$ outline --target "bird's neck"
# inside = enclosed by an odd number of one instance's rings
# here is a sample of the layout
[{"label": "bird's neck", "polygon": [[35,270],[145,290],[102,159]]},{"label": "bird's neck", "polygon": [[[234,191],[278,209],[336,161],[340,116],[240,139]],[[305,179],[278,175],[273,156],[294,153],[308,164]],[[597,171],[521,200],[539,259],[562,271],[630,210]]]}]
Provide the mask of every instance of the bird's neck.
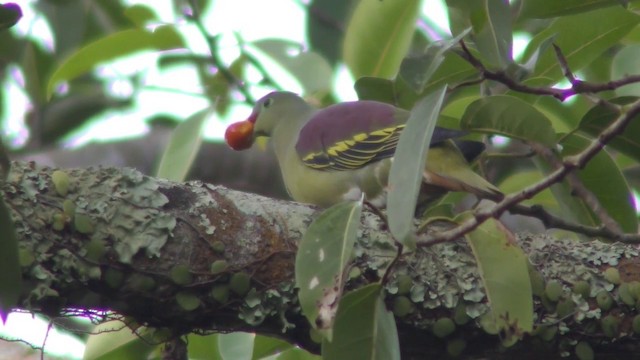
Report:
[{"label": "bird's neck", "polygon": [[288,114],[292,119],[296,119],[296,121],[280,121],[276,126],[272,134],[272,142],[274,146],[275,153],[281,165],[286,163],[286,157],[289,156],[296,155],[295,146],[302,128],[308,121],[311,117],[315,109],[309,107],[305,109],[299,109],[298,114]]}]

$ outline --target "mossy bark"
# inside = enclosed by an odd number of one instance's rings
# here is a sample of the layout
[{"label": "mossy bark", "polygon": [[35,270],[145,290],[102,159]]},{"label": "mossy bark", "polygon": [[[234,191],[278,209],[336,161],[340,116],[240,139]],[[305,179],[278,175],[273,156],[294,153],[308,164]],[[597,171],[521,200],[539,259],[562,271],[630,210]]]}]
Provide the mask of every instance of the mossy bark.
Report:
[{"label": "mossy bark", "polygon": [[[272,199],[199,182],[175,183],[146,176],[129,168],[53,169],[16,161],[1,191],[13,218],[18,236],[24,285],[20,308],[53,317],[109,309],[136,323],[169,330],[174,335],[197,332],[248,330],[279,336],[312,350],[319,349],[309,338],[309,327],[299,311],[293,281],[296,244],[319,210],[311,206]],[[463,346],[462,354],[471,358],[533,355],[551,357],[574,353],[575,344],[584,340],[600,354],[635,348],[637,341],[632,322],[640,303],[640,295],[633,292],[640,277],[637,246],[555,239],[542,235],[520,235],[519,241],[531,261],[537,325],[535,333],[509,349],[502,349],[499,337],[483,319],[489,309],[473,254],[464,240],[432,246],[401,257],[386,287],[389,307],[410,304],[398,321],[403,352],[407,359],[426,355],[445,356],[448,347]],[[347,286],[352,289],[380,279],[397,251],[382,221],[374,214],[365,211],[355,247],[352,277]],[[443,317],[452,319],[456,327],[442,339],[433,335],[435,323]],[[599,306],[596,295],[605,291],[615,300],[606,310]],[[612,270],[606,268],[618,269],[618,283],[627,284],[623,302],[618,293],[620,285],[610,282]],[[546,294],[546,287],[552,280],[555,289],[561,293]],[[603,323],[604,319],[615,318],[615,324]],[[580,283],[580,291],[572,292],[575,283]]]}]

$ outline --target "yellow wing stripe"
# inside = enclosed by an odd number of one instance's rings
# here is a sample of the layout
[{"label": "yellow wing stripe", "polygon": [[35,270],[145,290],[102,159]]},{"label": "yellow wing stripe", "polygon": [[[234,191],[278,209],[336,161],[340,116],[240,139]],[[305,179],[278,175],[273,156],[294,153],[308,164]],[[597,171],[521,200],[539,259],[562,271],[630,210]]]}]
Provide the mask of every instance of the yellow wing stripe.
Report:
[{"label": "yellow wing stripe", "polygon": [[309,167],[319,170],[349,170],[361,168],[373,162],[378,161],[393,156],[398,142],[401,131],[405,128],[405,124],[373,131],[370,133],[360,133],[355,135],[350,139],[340,141],[321,151],[308,154],[301,160]]}]

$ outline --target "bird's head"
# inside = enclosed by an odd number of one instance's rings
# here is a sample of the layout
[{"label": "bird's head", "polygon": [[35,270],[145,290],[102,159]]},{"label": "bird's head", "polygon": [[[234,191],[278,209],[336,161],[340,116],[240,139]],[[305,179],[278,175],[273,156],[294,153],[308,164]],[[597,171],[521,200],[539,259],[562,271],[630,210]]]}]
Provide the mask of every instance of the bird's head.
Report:
[{"label": "bird's head", "polygon": [[272,92],[257,101],[250,116],[244,121],[238,122],[233,124],[228,127],[225,133],[225,140],[230,147],[235,150],[243,150],[251,147],[256,137],[263,136],[271,136],[275,128],[282,120],[299,118],[298,114],[302,112],[309,111],[310,107],[302,98],[295,94],[290,92]]}]

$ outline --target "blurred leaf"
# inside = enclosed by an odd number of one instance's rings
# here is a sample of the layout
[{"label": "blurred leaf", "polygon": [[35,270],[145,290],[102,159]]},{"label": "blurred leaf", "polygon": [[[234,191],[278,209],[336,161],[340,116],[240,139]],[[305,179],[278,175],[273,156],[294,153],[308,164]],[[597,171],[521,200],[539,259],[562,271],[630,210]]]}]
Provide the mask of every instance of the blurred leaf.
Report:
[{"label": "blurred leaf", "polygon": [[346,294],[340,303],[336,317],[333,341],[324,339],[322,346],[322,359],[377,360],[389,360],[400,359],[399,341],[394,317],[392,313],[388,311],[382,298],[382,285],[374,283]]},{"label": "blurred leaf", "polygon": [[560,1],[554,0],[524,0],[520,13],[520,18],[546,18],[577,14],[582,12],[586,12],[605,7],[612,6],[620,6],[620,0],[564,0]]},{"label": "blurred leaf", "polygon": [[424,53],[418,56],[410,57],[405,58],[402,62],[400,68],[399,76],[404,79],[407,83],[417,94],[422,93],[426,84],[431,77],[440,66],[444,59],[444,55],[451,47],[455,45],[465,36],[469,33],[470,28],[452,39],[430,44]]},{"label": "blurred leaf", "polygon": [[401,62],[407,53],[415,30],[415,23],[419,13],[421,1],[417,0],[396,0],[394,1],[360,1],[356,7],[353,15],[349,21],[343,44],[343,52],[344,60],[355,79],[365,76],[371,76],[392,79],[398,71]]},{"label": "blurred leaf", "polygon": [[[2,244],[0,248],[0,278],[0,317],[4,323],[8,315],[12,308],[17,307],[22,285],[22,273],[19,261],[18,244],[15,227],[8,208],[3,198],[0,196],[0,230],[2,234]],[[3,171],[8,171],[8,169],[3,169]]]},{"label": "blurred leaf", "polygon": [[124,14],[127,18],[131,20],[133,24],[140,28],[144,27],[147,24],[152,21],[157,21],[158,19],[157,15],[153,9],[145,5],[139,4],[134,5],[126,8]]},{"label": "blurred leaf", "polygon": [[[271,57],[296,78],[301,84],[306,95],[312,95],[318,93],[328,93],[332,87],[332,70],[329,64],[324,58],[317,54],[312,52],[304,52],[300,45],[289,41],[274,39],[255,41],[253,45]],[[289,52],[294,47],[299,52],[296,56],[291,56]]]},{"label": "blurred leaf", "polygon": [[203,336],[192,333],[187,335],[187,348],[189,359],[196,360],[223,360],[219,353],[218,346],[218,336],[221,334],[214,334]]},{"label": "blurred leaf", "polygon": [[112,98],[104,94],[103,89],[90,89],[84,88],[80,91],[75,91],[60,98],[57,98],[46,104],[43,110],[40,114],[39,124],[40,130],[39,134],[31,134],[34,136],[38,136],[41,143],[45,145],[55,143],[87,123],[94,116],[108,109],[114,109],[131,105],[131,99],[120,99]]},{"label": "blurred leaf", "polygon": [[399,140],[392,164],[389,177],[387,206],[390,230],[394,237],[404,245],[410,248],[415,248],[414,238],[411,237],[414,221],[414,213],[430,143],[447,87],[443,87],[422,99],[413,109]]},{"label": "blurred leaf", "polygon": [[158,346],[150,344],[133,333],[131,329],[124,327],[121,321],[113,320],[97,325],[88,337],[84,351],[83,360],[136,360],[147,357]]},{"label": "blurred leaf", "polygon": [[251,360],[253,351],[255,335],[251,333],[239,332],[234,332],[232,333],[224,333],[218,334],[218,347],[222,360]]},{"label": "blurred leaf", "polygon": [[348,20],[349,11],[355,2],[354,0],[312,0],[308,6],[306,28],[307,35],[311,48],[324,56],[329,62],[331,66],[335,66],[337,62],[341,60],[341,45],[344,35],[347,20]]},{"label": "blurred leaf", "polygon": [[446,84],[453,86],[473,76],[478,74],[477,70],[465,60],[457,54],[451,52],[445,53],[445,58],[440,67],[438,68],[425,85],[423,93],[428,93]]},{"label": "blurred leaf", "polygon": [[41,14],[45,16],[51,29],[56,49],[57,56],[65,56],[72,52],[83,44],[86,34],[88,24],[93,20],[90,13],[93,5],[84,4],[80,1],[65,1],[61,2],[47,1],[40,1],[34,4]]},{"label": "blurred leaf", "polygon": [[528,269],[528,257],[516,243],[514,235],[495,219],[491,218],[481,224],[478,228],[466,236],[476,258],[485,289],[496,324],[502,330],[503,344],[509,345],[514,343],[526,333],[531,333],[533,326],[533,298]]},{"label": "blurred leaf", "polygon": [[460,123],[461,129],[501,135],[528,141],[538,142],[552,148],[556,143],[554,131],[549,120],[533,106],[518,98],[504,95],[499,95],[482,98],[469,105]]},{"label": "blurred leaf", "polygon": [[22,16],[22,11],[19,5],[14,3],[6,3],[4,4],[0,4],[0,31],[10,28],[18,22]]},{"label": "blurred leaf", "polygon": [[[638,218],[636,214],[632,195],[628,184],[621,171],[606,150],[604,149],[593,158],[589,162],[584,168],[578,171],[578,175],[588,190],[589,190],[596,196],[600,203],[607,212],[622,228],[625,232],[632,233],[636,233],[638,229]],[[572,134],[563,138],[561,143],[562,147],[561,155],[564,157],[576,154],[583,150],[590,144],[592,140],[577,134]]]},{"label": "blurred leaf", "polygon": [[262,360],[323,360],[320,356],[312,354],[305,350],[297,347],[293,347],[277,355],[274,355]]},{"label": "blurred leaf", "polygon": [[[579,128],[595,138],[621,115],[616,109],[602,104],[597,104],[583,117],[580,123]],[[640,134],[640,121],[637,116],[628,124],[623,133],[617,135],[607,146],[613,148],[640,162],[640,139],[637,134]],[[638,97],[629,96],[608,100],[614,103],[621,105],[626,105],[638,100]]]},{"label": "blurred leaf", "polygon": [[54,65],[54,59],[51,54],[45,51],[38,45],[32,41],[26,41],[24,48],[24,52],[21,61],[22,68],[25,79],[25,89],[34,105],[40,105],[46,102],[45,96],[44,84]]},{"label": "blurred leaf", "polygon": [[[505,179],[500,182],[499,187],[505,194],[517,192],[543,179],[541,172],[536,170],[529,170],[525,171],[512,171]],[[550,189],[546,189],[533,197],[522,202],[522,204],[529,205],[538,204],[544,206],[546,210],[558,209],[558,204]]]},{"label": "blurred leaf", "polygon": [[354,87],[358,95],[359,100],[373,100],[395,105],[395,97],[394,82],[391,80],[373,77],[360,77],[355,83]]},{"label": "blurred leaf", "polygon": [[171,138],[163,154],[157,171],[155,176],[178,182],[184,181],[199,150],[202,140],[202,125],[211,113],[211,109],[207,108],[195,113],[175,128]]},{"label": "blurred leaf", "polygon": [[[621,79],[630,76],[628,75],[640,74],[640,65],[638,61],[640,58],[640,45],[629,45],[624,47],[617,52],[613,60],[611,70],[611,74],[610,78],[613,80]],[[640,83],[634,83],[619,88],[615,90],[616,94],[620,96],[637,96],[640,92]]]},{"label": "blurred leaf", "polygon": [[[525,52],[524,59],[529,59],[539,46],[551,36],[555,35],[555,44],[559,46],[568,62],[569,67],[575,73],[591,62],[606,50],[614,45],[635,27],[640,20],[640,16],[620,7],[611,7],[595,12],[588,12],[559,18],[545,29],[537,34],[529,43]],[[550,78],[546,85],[551,84],[564,78],[554,51],[550,49],[542,54],[538,62],[533,76]]]},{"label": "blurred leaf", "polygon": [[256,335],[254,340],[253,353],[251,359],[257,360],[272,355],[281,353],[285,351],[294,347],[294,345],[282,340],[273,337],[261,335]]},{"label": "blurred leaf", "polygon": [[83,47],[73,54],[57,68],[49,80],[46,90],[47,98],[51,97],[55,87],[59,82],[71,80],[84,73],[92,69],[97,65],[103,62],[110,60],[142,50],[163,50],[179,48],[183,47],[183,42],[179,34],[173,27],[168,26],[164,26],[155,29],[153,33],[140,29],[135,29],[122,31],[100,39]]},{"label": "blurred leaf", "polygon": [[345,279],[344,269],[350,258],[360,222],[362,201],[350,201],[337,204],[322,212],[318,217],[308,228],[299,244],[296,256],[295,271],[296,285],[299,289],[298,296],[302,311],[314,328],[325,329],[330,329],[333,324],[336,308],[340,299]]}]

